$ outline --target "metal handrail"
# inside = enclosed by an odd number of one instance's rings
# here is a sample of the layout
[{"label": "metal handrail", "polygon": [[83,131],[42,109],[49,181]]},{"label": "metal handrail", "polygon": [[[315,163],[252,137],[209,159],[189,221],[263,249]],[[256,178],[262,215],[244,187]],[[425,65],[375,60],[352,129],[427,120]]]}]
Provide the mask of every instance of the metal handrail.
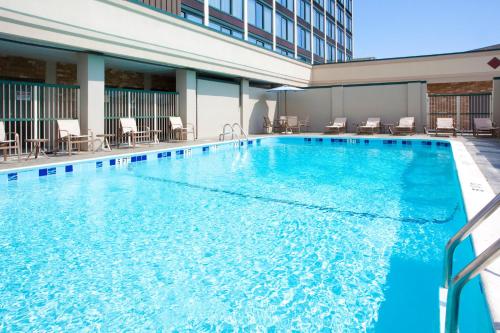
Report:
[{"label": "metal handrail", "polygon": [[442,288],[448,288],[449,284],[451,280],[451,275],[453,271],[453,258],[454,252],[458,245],[465,239],[488,217],[500,206],[500,192],[464,226],[449,240],[446,246],[445,250],[445,254],[443,270]]},{"label": "metal handrail", "polygon": [[[225,139],[226,134],[231,134],[231,139],[234,139],[234,131],[232,125],[228,123],[224,124],[222,133],[219,136],[219,141],[224,141]],[[226,127],[229,127],[231,131],[230,132],[226,132]]]},{"label": "metal handrail", "polygon": [[480,273],[484,269],[497,258],[500,256],[500,239],[497,239],[494,243],[472,261],[461,271],[460,271],[450,283],[450,287],[447,296],[446,312],[445,331],[447,333],[456,333],[458,330],[458,320],[460,295],[463,288],[466,284]]},{"label": "metal handrail", "polygon": [[239,123],[233,123],[233,125],[231,127],[234,133],[234,127],[236,126],[240,129],[240,133],[243,134],[247,142],[248,142],[248,136],[247,134],[243,129]]}]

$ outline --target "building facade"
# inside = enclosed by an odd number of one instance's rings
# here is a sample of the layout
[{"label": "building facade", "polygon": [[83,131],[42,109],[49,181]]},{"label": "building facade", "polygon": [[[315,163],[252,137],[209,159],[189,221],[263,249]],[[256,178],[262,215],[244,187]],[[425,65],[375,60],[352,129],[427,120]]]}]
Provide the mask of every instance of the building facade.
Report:
[{"label": "building facade", "polygon": [[141,4],[178,15],[196,24],[204,25],[220,32],[307,63],[316,64],[350,61],[353,57],[353,0],[197,0],[140,0]]}]

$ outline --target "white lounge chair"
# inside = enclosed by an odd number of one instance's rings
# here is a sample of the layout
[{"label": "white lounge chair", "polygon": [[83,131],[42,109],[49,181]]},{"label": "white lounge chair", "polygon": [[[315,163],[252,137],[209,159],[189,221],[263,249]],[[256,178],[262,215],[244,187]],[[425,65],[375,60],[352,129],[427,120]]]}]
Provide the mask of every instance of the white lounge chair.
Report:
[{"label": "white lounge chair", "polygon": [[[14,148],[17,153],[18,157],[19,160],[20,158],[20,139],[18,134],[14,132],[6,132],[5,130],[5,126],[4,122],[0,122],[0,150],[3,150],[4,161],[6,161],[10,150]],[[9,138],[13,137],[13,139]]]},{"label": "white lounge chair", "polygon": [[264,130],[265,128],[265,133],[267,134],[271,134],[277,131],[279,132],[281,128],[281,126],[280,122],[276,120],[272,121],[270,120],[269,116],[265,115],[267,116],[263,116],[264,120],[263,125]]},{"label": "white lounge chair", "polygon": [[381,123],[380,118],[376,117],[371,117],[373,118],[368,118],[366,122],[359,125],[358,125],[357,129],[357,133],[359,134],[364,133],[369,134],[380,133],[380,129]]},{"label": "white lounge chair", "polygon": [[397,135],[414,134],[415,132],[415,121],[414,117],[404,117],[400,119],[399,124],[392,129],[392,133],[393,135]]},{"label": "white lounge chair", "polygon": [[300,123],[297,116],[287,116],[286,121],[286,127],[285,132],[293,132],[295,129],[299,133],[301,132],[301,128]]},{"label": "white lounge chair", "polygon": [[191,133],[193,137],[193,140],[196,140],[195,129],[193,124],[187,123],[186,127],[183,126],[182,118],[178,117],[169,117],[170,130],[171,130],[174,135],[175,140],[179,141],[182,140],[187,140],[188,138],[188,134]]},{"label": "white lounge chair", "polygon": [[490,135],[494,137],[496,135],[496,131],[500,128],[496,127],[494,123],[488,118],[474,118],[474,123],[473,134],[474,136],[478,136],[483,134]]},{"label": "white lounge chair", "polygon": [[119,134],[117,135],[120,137],[124,137],[130,140],[132,147],[135,147],[138,139],[148,139],[149,142],[151,142],[151,137],[152,133],[149,127],[145,126],[143,130],[139,130],[135,118],[120,118]]},{"label": "white lounge chair", "polygon": [[[82,134],[80,128],[79,121],[76,119],[67,119],[65,120],[57,120],[58,130],[58,135],[57,142],[66,143],[68,155],[71,155],[72,150],[74,145],[78,145],[78,151],[82,150],[81,149],[81,144],[87,143],[90,151],[93,151],[93,134],[91,129],[88,129],[88,134]],[[53,152],[56,153],[57,149]]]},{"label": "white lounge chair", "polygon": [[325,126],[325,132],[328,132],[340,134],[342,132],[346,133],[347,119],[344,117],[340,118],[335,118],[334,121]]},{"label": "white lounge chair", "polygon": [[448,135],[446,134],[451,134],[456,137],[456,129],[454,125],[454,119],[452,118],[438,118],[437,117],[436,122],[435,136],[438,136],[439,134]]}]

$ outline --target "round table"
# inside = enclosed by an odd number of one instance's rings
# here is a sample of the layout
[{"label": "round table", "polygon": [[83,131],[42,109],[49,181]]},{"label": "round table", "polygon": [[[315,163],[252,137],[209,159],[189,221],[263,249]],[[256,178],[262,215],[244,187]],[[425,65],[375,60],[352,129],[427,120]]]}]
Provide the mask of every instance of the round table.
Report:
[{"label": "round table", "polygon": [[31,144],[31,149],[30,153],[26,159],[27,161],[31,156],[33,153],[36,160],[40,154],[41,154],[48,158],[48,157],[45,153],[44,149],[41,149],[43,145],[49,141],[48,139],[40,138],[38,139],[26,139],[26,143],[27,142]]}]

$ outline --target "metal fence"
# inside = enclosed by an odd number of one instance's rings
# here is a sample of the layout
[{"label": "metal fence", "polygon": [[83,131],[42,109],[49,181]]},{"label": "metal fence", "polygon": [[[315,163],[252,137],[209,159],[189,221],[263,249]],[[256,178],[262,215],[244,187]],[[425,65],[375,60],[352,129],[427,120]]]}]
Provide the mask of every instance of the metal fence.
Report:
[{"label": "metal fence", "polygon": [[438,94],[428,95],[428,113],[427,128],[433,130],[436,126],[436,118],[453,118],[455,125],[459,132],[464,133],[473,132],[473,118],[492,118],[492,104],[491,93],[482,93],[480,94]]},{"label": "metal fence", "polygon": [[6,132],[14,132],[19,135],[21,143],[21,149],[23,153],[29,152],[30,148],[30,144],[26,142],[26,139],[48,139],[49,141],[45,146],[49,151],[54,149],[57,135],[57,127],[56,120],[61,119],[79,119],[80,113],[79,106],[80,90],[78,86],[58,85],[39,83],[0,80],[0,120],[5,123]]},{"label": "metal fence", "polygon": [[[161,131],[158,135],[159,141],[167,141],[173,138],[173,133],[170,133],[168,121],[168,117],[173,116],[178,116],[178,93],[174,92],[159,92],[112,88],[106,88],[105,93],[105,133],[117,135],[119,131],[119,119],[128,117],[136,119],[137,125],[140,129],[147,127],[151,130],[157,130]],[[125,143],[126,138],[117,138],[117,144]]]}]

